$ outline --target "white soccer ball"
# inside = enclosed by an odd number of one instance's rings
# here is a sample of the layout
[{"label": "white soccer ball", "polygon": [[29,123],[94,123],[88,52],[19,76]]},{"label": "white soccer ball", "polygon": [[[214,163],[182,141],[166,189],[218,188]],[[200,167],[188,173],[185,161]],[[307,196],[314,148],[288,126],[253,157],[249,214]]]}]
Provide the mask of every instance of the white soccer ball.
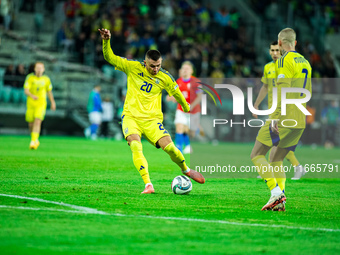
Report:
[{"label": "white soccer ball", "polygon": [[179,195],[188,194],[192,189],[192,184],[189,178],[185,176],[181,175],[183,176],[178,176],[173,179],[171,186],[171,188],[174,194],[181,194]]}]

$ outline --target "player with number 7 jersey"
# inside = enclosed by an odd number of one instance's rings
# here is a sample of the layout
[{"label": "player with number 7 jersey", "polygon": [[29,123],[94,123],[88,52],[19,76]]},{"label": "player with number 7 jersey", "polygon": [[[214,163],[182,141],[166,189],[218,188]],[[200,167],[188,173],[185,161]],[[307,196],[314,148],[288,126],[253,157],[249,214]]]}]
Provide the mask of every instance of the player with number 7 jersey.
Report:
[{"label": "player with number 7 jersey", "polygon": [[161,106],[162,94],[164,88],[170,96],[173,96],[182,107],[185,112],[189,112],[190,108],[179,88],[174,78],[165,70],[161,68],[162,58],[160,52],[156,50],[151,50],[147,51],[144,62],[140,62],[116,56],[111,49],[110,42],[111,34],[109,30],[105,29],[99,29],[103,42],[103,54],[105,59],[118,70],[123,71],[127,76],[127,92],[122,115],[122,128],[125,138],[130,146],[132,152],[134,165],[139,172],[145,184],[144,194],[154,193],[154,189],[149,176],[148,168],[148,164],[143,154],[141,139],[142,135],[152,144],[158,148],[162,148],[181,169],[184,174],[201,184],[205,182],[203,175],[191,169],[186,165],[184,157],[174,144],[168,132],[162,125],[163,115]]},{"label": "player with number 7 jersey", "polygon": [[[301,88],[305,89],[311,93],[312,89],[311,80],[311,67],[308,61],[300,54],[295,51],[296,42],[296,34],[294,30],[290,28],[284,28],[278,35],[278,43],[280,50],[284,53],[276,62],[275,74],[277,75],[278,101],[276,109],[270,117],[273,121],[270,125],[263,126],[260,130],[251,153],[251,158],[254,165],[258,167],[260,176],[264,179],[271,193],[269,201],[263,206],[262,210],[284,211],[286,199],[286,176],[283,170],[283,160],[290,151],[294,152],[305,128],[306,115],[294,104],[288,104],[285,116],[281,111],[281,92],[284,87],[297,88]],[[292,100],[304,99],[307,95],[300,92],[291,92],[287,93],[286,98]],[[274,153],[271,153],[270,162],[264,157],[272,146],[276,146]],[[263,171],[263,166],[271,171]],[[306,102],[302,104],[306,108]]]},{"label": "player with number 7 jersey", "polygon": [[[270,119],[279,119],[278,126],[281,127],[283,122],[285,126],[292,128],[305,128],[306,124],[306,117],[304,113],[294,104],[287,104],[286,115],[281,115],[281,91],[283,87],[302,88],[307,89],[312,95],[312,90],[311,77],[312,71],[310,63],[305,59],[302,55],[295,51],[288,51],[281,57],[276,61],[276,70],[278,89],[278,104],[276,110],[270,117]],[[286,99],[301,99],[307,96],[303,93],[287,93]],[[301,104],[306,108],[306,103]]]}]

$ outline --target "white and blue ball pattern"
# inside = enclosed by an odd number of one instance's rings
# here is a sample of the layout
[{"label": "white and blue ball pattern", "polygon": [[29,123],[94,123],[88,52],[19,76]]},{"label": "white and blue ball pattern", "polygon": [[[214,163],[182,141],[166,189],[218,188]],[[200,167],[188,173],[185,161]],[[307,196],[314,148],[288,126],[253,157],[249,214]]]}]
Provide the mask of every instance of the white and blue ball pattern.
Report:
[{"label": "white and blue ball pattern", "polygon": [[181,194],[179,195],[188,194],[192,189],[192,184],[189,178],[185,176],[181,175],[183,176],[178,176],[173,179],[171,186],[171,188],[174,194]]}]

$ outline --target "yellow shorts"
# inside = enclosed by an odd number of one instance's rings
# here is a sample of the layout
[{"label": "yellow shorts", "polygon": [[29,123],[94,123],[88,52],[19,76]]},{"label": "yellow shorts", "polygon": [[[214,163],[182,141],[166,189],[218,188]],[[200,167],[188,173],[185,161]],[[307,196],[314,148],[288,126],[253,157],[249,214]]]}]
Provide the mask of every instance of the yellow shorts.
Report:
[{"label": "yellow shorts", "polygon": [[271,129],[271,121],[267,121],[264,126],[262,126],[258,133],[258,135],[256,139],[263,144],[270,147],[274,146],[278,146],[281,148],[283,148],[291,151],[295,151],[295,149],[301,137],[304,130],[304,129],[281,128],[279,128],[279,135],[274,134]]},{"label": "yellow shorts", "polygon": [[33,122],[36,118],[41,120],[45,120],[44,119],[46,112],[46,105],[36,105],[38,106],[31,105],[27,105],[26,116],[25,115],[26,121],[27,122]]},{"label": "yellow shorts", "polygon": [[143,120],[141,120],[124,115],[122,117],[122,129],[125,139],[130,135],[135,134],[139,135],[140,137],[144,136],[149,142],[158,148],[160,148],[158,144],[157,143],[159,139],[165,136],[170,136],[168,132],[163,126],[162,122],[160,119],[148,120],[149,121]]}]

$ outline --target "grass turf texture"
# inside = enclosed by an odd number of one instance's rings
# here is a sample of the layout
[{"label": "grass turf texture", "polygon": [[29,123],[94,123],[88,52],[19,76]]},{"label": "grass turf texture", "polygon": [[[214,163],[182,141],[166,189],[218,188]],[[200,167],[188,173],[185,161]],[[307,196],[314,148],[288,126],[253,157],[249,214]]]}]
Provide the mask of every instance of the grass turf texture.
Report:
[{"label": "grass turf texture", "polygon": [[[335,254],[340,252],[339,244],[340,232],[329,232],[315,229],[319,228],[339,229],[340,181],[336,179],[303,179],[295,182],[287,180],[287,212],[260,212],[261,207],[267,202],[269,195],[266,185],[256,178],[238,179],[209,178],[204,186],[193,182],[193,190],[188,196],[173,195],[170,187],[172,179],[181,173],[178,168],[165,153],[143,141],[144,153],[149,163],[149,171],[157,194],[141,195],[144,185],[132,162],[131,152],[125,142],[103,141],[89,141],[78,138],[42,137],[38,151],[28,151],[29,137],[0,136],[0,193],[39,198],[93,208],[112,214],[122,214],[130,216],[101,215],[47,211],[55,209],[74,210],[63,206],[28,200],[0,196],[0,206],[29,207],[44,209],[40,211],[0,208],[0,254],[171,254],[181,252],[189,254],[238,254],[243,253],[308,254]],[[223,144],[224,148],[228,153],[225,159],[236,165],[251,164],[249,154],[252,148],[252,144]],[[331,162],[338,159],[339,149],[327,150],[320,148],[316,152],[308,147],[301,147],[298,157],[301,162],[310,162],[312,153],[324,161]],[[278,225],[290,226],[294,228],[266,227],[251,225],[233,225],[214,222],[198,222],[151,218],[155,216],[226,221],[240,223]],[[144,218],[132,217],[141,214]],[[305,227],[314,229],[300,229]]]}]

